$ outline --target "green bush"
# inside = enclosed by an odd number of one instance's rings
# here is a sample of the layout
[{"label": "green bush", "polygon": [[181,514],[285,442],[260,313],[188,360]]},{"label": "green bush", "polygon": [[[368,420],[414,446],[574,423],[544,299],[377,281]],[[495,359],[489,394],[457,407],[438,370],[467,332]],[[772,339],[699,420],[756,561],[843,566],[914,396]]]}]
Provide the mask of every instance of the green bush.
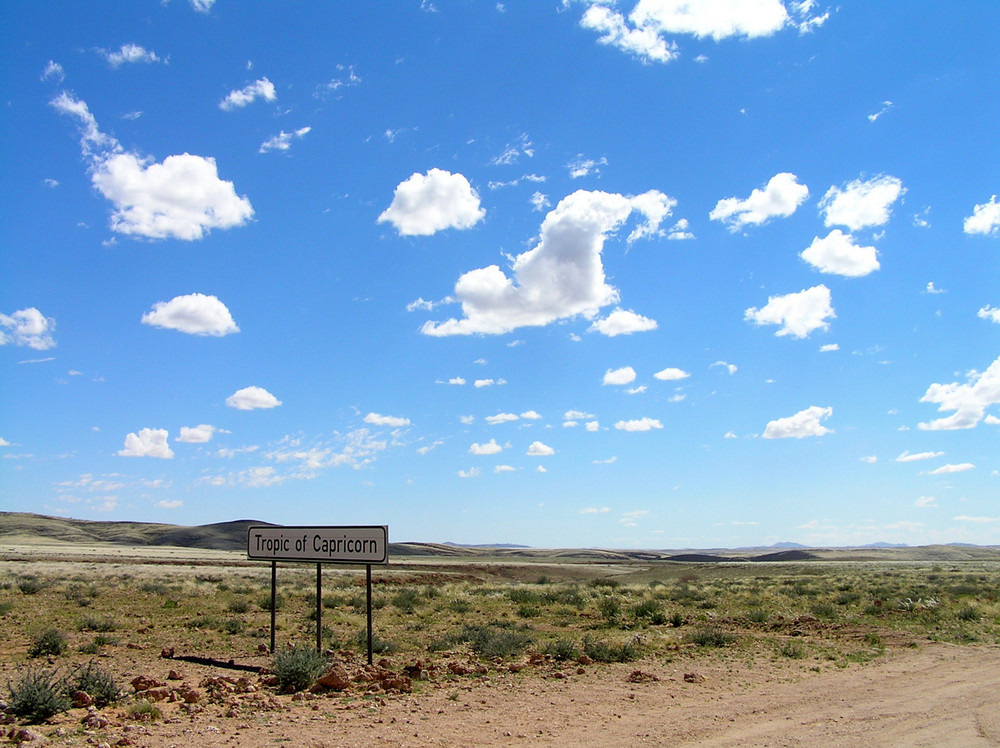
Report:
[{"label": "green bush", "polygon": [[27,595],[33,595],[42,590],[44,586],[41,581],[34,577],[24,577],[18,580],[17,585],[22,594]]},{"label": "green bush", "polygon": [[509,624],[499,622],[485,625],[466,625],[455,635],[451,639],[456,642],[465,642],[477,653],[484,657],[491,658],[497,657],[501,658],[514,656],[522,652],[531,641],[531,637],[522,630],[517,630]]},{"label": "green bush", "polygon": [[80,620],[77,626],[79,631],[104,632],[114,632],[117,628],[117,623],[112,619],[103,619],[92,616],[88,616]]},{"label": "green bush", "polygon": [[248,601],[242,598],[237,598],[230,601],[227,607],[228,612],[235,614],[244,614],[248,612],[250,608],[250,605]]},{"label": "green bush", "polygon": [[128,705],[127,712],[128,718],[136,721],[149,722],[159,720],[162,716],[162,712],[156,705],[145,699],[140,699]]},{"label": "green bush", "polygon": [[403,588],[392,599],[393,606],[402,613],[407,614],[413,613],[416,607],[420,603],[421,599],[419,591],[409,588]]},{"label": "green bush", "polygon": [[763,624],[767,622],[769,618],[769,613],[767,610],[760,608],[754,608],[749,610],[747,616],[752,623]]},{"label": "green bush", "polygon": [[42,671],[29,668],[16,683],[9,686],[8,710],[17,717],[33,724],[41,722],[58,713],[68,710],[71,704],[65,693],[65,684],[56,671]]},{"label": "green bush", "polygon": [[54,628],[49,628],[40,632],[34,637],[31,645],[28,650],[28,655],[34,657],[53,655],[60,655],[66,650],[67,644],[67,638],[62,632]]},{"label": "green bush", "polygon": [[74,670],[67,683],[66,690],[70,693],[77,691],[83,691],[92,698],[96,706],[102,707],[117,701],[121,695],[121,690],[113,675],[92,661]]},{"label": "green bush", "polygon": [[973,606],[965,606],[958,611],[957,616],[959,620],[972,622],[980,620],[980,612]]},{"label": "green bush", "polygon": [[806,655],[805,649],[801,642],[793,640],[786,640],[779,649],[779,653],[783,656],[793,659],[803,659]]},{"label": "green bush", "polygon": [[0,601],[0,618],[5,616],[13,609],[13,604],[9,601]]},{"label": "green bush", "polygon": [[278,681],[278,685],[282,690],[301,691],[311,686],[326,669],[328,665],[326,658],[310,646],[297,645],[290,648],[279,650],[274,656],[272,670]]},{"label": "green bush", "polygon": [[587,634],[582,641],[584,654],[595,662],[605,663],[622,662],[628,662],[638,658],[638,648],[633,641],[615,644],[604,641]]},{"label": "green bush", "polygon": [[729,633],[718,627],[710,626],[712,627],[701,627],[697,629],[689,635],[690,641],[700,647],[724,647],[734,643],[737,639],[736,635]]},{"label": "green bush", "polygon": [[543,653],[552,657],[557,661],[561,661],[576,660],[579,656],[579,648],[576,642],[570,639],[561,638],[550,642],[546,646]]}]

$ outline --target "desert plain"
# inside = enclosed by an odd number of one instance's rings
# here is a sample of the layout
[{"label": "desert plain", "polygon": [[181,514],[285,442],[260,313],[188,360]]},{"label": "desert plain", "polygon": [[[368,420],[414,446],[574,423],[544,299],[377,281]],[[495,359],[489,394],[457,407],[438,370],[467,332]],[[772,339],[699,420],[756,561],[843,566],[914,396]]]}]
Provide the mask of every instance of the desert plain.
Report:
[{"label": "desert plain", "polygon": [[[365,567],[328,566],[311,565],[278,563],[275,650],[270,652],[270,564],[250,561],[238,550],[71,540],[10,533],[0,536],[0,741],[52,746],[475,746],[488,745],[923,746],[1000,746],[1000,550],[969,547],[815,550],[750,560],[747,554],[687,555],[690,560],[596,551],[394,546],[390,564],[373,569],[373,665],[367,663]],[[29,708],[50,701],[51,715]]]}]

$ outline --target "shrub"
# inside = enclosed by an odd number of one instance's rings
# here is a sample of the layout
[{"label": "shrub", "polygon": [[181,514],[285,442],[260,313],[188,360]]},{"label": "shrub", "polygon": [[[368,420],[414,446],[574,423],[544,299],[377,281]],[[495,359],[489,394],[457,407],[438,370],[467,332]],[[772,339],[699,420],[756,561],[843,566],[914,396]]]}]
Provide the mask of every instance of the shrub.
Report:
[{"label": "shrub", "polygon": [[289,648],[279,650],[274,656],[272,670],[278,681],[278,685],[282,690],[301,691],[312,685],[315,681],[326,669],[328,664],[326,658],[310,646],[298,645]]},{"label": "shrub", "polygon": [[154,704],[144,699],[139,699],[128,706],[127,713],[127,718],[137,721],[149,722],[159,720],[162,716],[161,710]]},{"label": "shrub", "polygon": [[242,598],[238,598],[230,601],[227,607],[228,612],[235,614],[244,614],[248,612],[250,608],[250,605],[248,601]]},{"label": "shrub", "polygon": [[980,617],[979,611],[973,606],[965,606],[958,611],[957,616],[959,620],[972,622],[973,621],[978,621]]},{"label": "shrub", "polygon": [[579,649],[577,643],[570,639],[561,638],[550,642],[546,646],[543,653],[552,657],[557,661],[564,661],[577,659],[579,655]]},{"label": "shrub", "polygon": [[522,631],[516,630],[508,624],[500,622],[484,625],[465,625],[459,633],[452,637],[452,641],[468,643],[473,650],[482,656],[487,658],[500,657],[510,657],[518,654],[524,650],[531,640],[530,636]]},{"label": "shrub", "polygon": [[221,632],[233,635],[241,633],[245,627],[243,621],[238,618],[231,618],[226,620],[220,625],[219,629]]},{"label": "shrub", "polygon": [[[270,592],[261,596],[258,601],[258,605],[262,610],[269,611],[271,610],[271,605],[272,601]],[[274,602],[274,606],[275,610],[280,610],[284,604],[284,599],[280,594],[276,594]]]},{"label": "shrub", "polygon": [[594,661],[602,663],[628,662],[638,658],[638,646],[632,641],[616,644],[610,643],[587,634],[582,641],[584,654]]},{"label": "shrub", "polygon": [[34,577],[22,577],[17,583],[19,590],[25,595],[33,595],[42,590],[44,586],[41,581]]},{"label": "shrub", "polygon": [[[395,651],[396,647],[395,643],[389,640],[380,638],[373,631],[372,640],[372,652],[375,654],[383,654]],[[368,638],[367,629],[361,629],[358,633],[355,639],[356,644],[359,650],[367,653]]]},{"label": "shrub", "polygon": [[699,628],[690,634],[690,641],[698,646],[705,647],[724,647],[733,643],[738,639],[735,635],[713,626],[714,627],[703,627]]},{"label": "shrub", "polygon": [[58,713],[68,710],[71,705],[65,693],[64,682],[55,671],[40,671],[29,668],[15,684],[9,686],[8,710],[16,716],[32,724],[41,722]]},{"label": "shrub", "polygon": [[111,632],[117,630],[117,625],[113,619],[103,619],[92,616],[87,616],[78,622],[78,629],[81,631],[104,632]]},{"label": "shrub", "polygon": [[662,623],[663,619],[660,602],[654,600],[644,600],[633,607],[633,615],[638,619],[648,619],[655,624],[658,621]]},{"label": "shrub", "polygon": [[783,656],[793,659],[801,659],[805,657],[805,648],[800,642],[793,640],[786,640],[779,649],[779,653]]},{"label": "shrub", "polygon": [[610,623],[614,621],[620,613],[621,609],[621,604],[618,597],[614,595],[606,595],[598,600],[597,606],[599,611],[606,621]]},{"label": "shrub", "polygon": [[752,623],[763,624],[767,622],[769,618],[769,613],[767,610],[760,608],[754,608],[749,610],[747,616]]},{"label": "shrub", "polygon": [[508,597],[512,603],[521,605],[528,604],[537,603],[541,596],[534,590],[524,587],[516,587],[508,591]]},{"label": "shrub", "polygon": [[77,691],[82,691],[88,694],[93,700],[96,706],[102,707],[117,701],[121,694],[120,688],[112,674],[98,665],[91,661],[75,670],[68,681],[66,690],[70,693]]},{"label": "shrub", "polygon": [[685,624],[685,617],[678,611],[676,611],[670,616],[669,621],[672,627],[678,628]]},{"label": "shrub", "polygon": [[54,628],[50,628],[42,631],[35,636],[28,650],[28,655],[34,657],[53,655],[61,655],[65,650],[67,646],[67,638],[62,632]]},{"label": "shrub", "polygon": [[418,591],[410,588],[403,588],[392,599],[393,606],[402,613],[407,614],[413,613],[420,600],[420,595]]},{"label": "shrub", "polygon": [[5,616],[13,609],[13,604],[9,601],[0,601],[0,618]]}]

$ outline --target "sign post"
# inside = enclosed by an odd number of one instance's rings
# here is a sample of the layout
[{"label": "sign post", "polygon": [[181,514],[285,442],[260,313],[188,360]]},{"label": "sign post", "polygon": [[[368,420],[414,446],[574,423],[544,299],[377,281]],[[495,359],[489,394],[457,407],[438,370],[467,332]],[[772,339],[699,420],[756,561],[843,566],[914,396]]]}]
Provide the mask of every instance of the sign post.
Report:
[{"label": "sign post", "polygon": [[371,565],[376,564],[388,564],[388,526],[378,526],[252,526],[248,528],[247,553],[251,560],[271,560],[271,628],[270,645],[273,654],[275,647],[276,571],[277,561],[316,563],[316,651],[322,650],[322,563],[351,564],[364,564],[366,568],[367,635],[368,663],[373,662],[372,584]]}]

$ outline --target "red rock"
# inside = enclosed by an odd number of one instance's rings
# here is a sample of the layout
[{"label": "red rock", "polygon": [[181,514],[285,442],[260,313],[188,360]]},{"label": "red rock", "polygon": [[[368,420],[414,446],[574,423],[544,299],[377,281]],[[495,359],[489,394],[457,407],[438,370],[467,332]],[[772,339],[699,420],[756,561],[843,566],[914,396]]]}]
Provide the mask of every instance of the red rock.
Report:
[{"label": "red rock", "polygon": [[150,676],[140,675],[135,678],[130,682],[136,692],[145,691],[151,688],[159,688],[165,686],[166,684]]},{"label": "red rock", "polygon": [[317,679],[317,685],[323,688],[338,691],[346,690],[350,684],[350,677],[345,667],[339,663],[334,663],[330,667],[324,674]]}]

